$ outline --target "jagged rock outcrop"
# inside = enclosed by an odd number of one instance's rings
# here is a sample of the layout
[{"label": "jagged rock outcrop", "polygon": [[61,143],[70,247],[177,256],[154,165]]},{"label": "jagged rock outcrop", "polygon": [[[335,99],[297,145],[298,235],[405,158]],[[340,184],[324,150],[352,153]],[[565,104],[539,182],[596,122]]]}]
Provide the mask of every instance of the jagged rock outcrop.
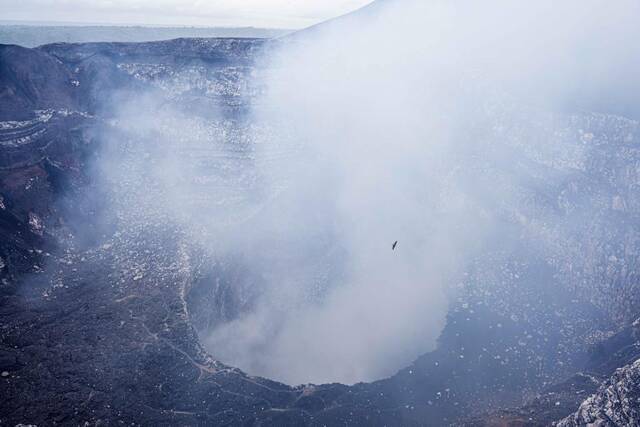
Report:
[{"label": "jagged rock outcrop", "polygon": [[640,359],[634,363],[619,369],[607,380],[602,385],[596,393],[583,402],[577,412],[557,423],[556,427],[572,427],[595,426],[607,427],[636,426],[640,425]]}]

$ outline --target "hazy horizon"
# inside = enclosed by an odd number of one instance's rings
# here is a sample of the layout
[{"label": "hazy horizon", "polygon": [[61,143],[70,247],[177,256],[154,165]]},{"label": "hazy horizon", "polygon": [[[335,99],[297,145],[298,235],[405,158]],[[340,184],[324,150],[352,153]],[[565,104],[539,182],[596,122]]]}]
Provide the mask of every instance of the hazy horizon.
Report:
[{"label": "hazy horizon", "polygon": [[279,37],[297,30],[288,29],[256,27],[174,26],[122,24],[81,24],[54,22],[20,21],[0,21],[0,44],[15,45],[32,48],[54,43],[82,43],[105,42],[119,42],[130,43],[160,41],[184,38],[255,38],[266,39]]},{"label": "hazy horizon", "polygon": [[281,0],[246,0],[242,2],[224,0],[209,4],[194,0],[185,1],[173,0],[152,1],[144,0],[100,2],[95,0],[58,2],[51,0],[24,0],[18,4],[7,0],[0,0],[0,15],[7,21],[59,23],[71,25],[146,26],[175,27],[222,27],[226,28],[247,27],[278,29],[301,29],[356,10],[370,2],[370,0],[330,0],[298,3]]},{"label": "hazy horizon", "polygon": [[271,27],[247,25],[228,26],[222,25],[183,25],[131,23],[113,22],[88,22],[65,21],[33,20],[12,20],[0,19],[0,26],[22,26],[45,27],[76,27],[80,28],[95,27],[115,27],[134,28],[189,29],[193,28],[198,29],[243,29],[247,28],[256,29],[292,31],[299,29],[297,28]]}]

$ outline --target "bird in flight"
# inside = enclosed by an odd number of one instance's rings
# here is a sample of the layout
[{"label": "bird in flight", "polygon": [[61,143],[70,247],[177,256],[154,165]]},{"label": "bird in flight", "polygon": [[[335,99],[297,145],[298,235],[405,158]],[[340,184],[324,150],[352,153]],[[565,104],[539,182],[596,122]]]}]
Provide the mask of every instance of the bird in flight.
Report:
[{"label": "bird in flight", "polygon": [[398,242],[399,241],[395,241],[392,246],[392,250],[396,251],[395,250],[397,246]]}]

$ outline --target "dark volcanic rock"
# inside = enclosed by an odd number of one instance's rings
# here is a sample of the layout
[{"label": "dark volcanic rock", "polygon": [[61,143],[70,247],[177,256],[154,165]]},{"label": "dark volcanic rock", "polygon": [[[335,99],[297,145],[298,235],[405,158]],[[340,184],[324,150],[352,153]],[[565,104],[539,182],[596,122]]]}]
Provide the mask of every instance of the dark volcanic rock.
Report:
[{"label": "dark volcanic rock", "polygon": [[3,288],[9,285],[8,277],[9,278],[32,270],[37,263],[39,258],[34,249],[42,247],[42,241],[41,237],[33,233],[25,222],[24,222],[6,209],[0,209],[0,280],[4,280],[0,287],[0,294],[3,290]]},{"label": "dark volcanic rock", "polygon": [[17,46],[0,45],[0,120],[24,120],[34,118],[34,110],[57,109],[75,110],[78,100],[72,75],[62,62],[56,58],[42,51],[24,48]]},{"label": "dark volcanic rock", "polygon": [[58,201],[63,195],[81,188],[86,178],[82,172],[83,164],[90,150],[91,140],[85,132],[90,121],[86,115],[49,110],[38,111],[35,118],[24,121],[4,121],[0,127],[0,236],[0,256],[4,264],[0,271],[7,275],[19,274],[39,268],[38,263],[39,254],[53,244],[45,232],[48,226],[60,220]]},{"label": "dark volcanic rock", "polygon": [[[593,346],[589,357],[582,367],[582,370],[566,380],[545,388],[526,404],[520,408],[500,410],[481,417],[466,420],[458,425],[471,427],[506,426],[528,426],[551,425],[560,419],[579,419],[574,417],[567,417],[586,400],[591,401],[591,396],[611,382],[608,378],[616,374],[618,367],[633,365],[640,356],[640,343],[633,335],[633,327],[627,327],[618,333],[600,342]],[[577,424],[566,425],[585,425],[589,423],[581,421]],[[623,423],[614,425],[636,425]]]}]

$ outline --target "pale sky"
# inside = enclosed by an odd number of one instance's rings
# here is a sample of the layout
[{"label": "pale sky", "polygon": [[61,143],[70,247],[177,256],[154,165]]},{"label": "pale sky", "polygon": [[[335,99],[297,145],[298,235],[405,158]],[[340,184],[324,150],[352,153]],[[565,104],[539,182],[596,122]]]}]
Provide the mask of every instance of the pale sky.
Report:
[{"label": "pale sky", "polygon": [[45,21],[88,23],[104,23],[162,25],[228,26],[248,26],[278,28],[301,28],[354,10],[372,1],[370,0],[0,0],[0,20]]}]

